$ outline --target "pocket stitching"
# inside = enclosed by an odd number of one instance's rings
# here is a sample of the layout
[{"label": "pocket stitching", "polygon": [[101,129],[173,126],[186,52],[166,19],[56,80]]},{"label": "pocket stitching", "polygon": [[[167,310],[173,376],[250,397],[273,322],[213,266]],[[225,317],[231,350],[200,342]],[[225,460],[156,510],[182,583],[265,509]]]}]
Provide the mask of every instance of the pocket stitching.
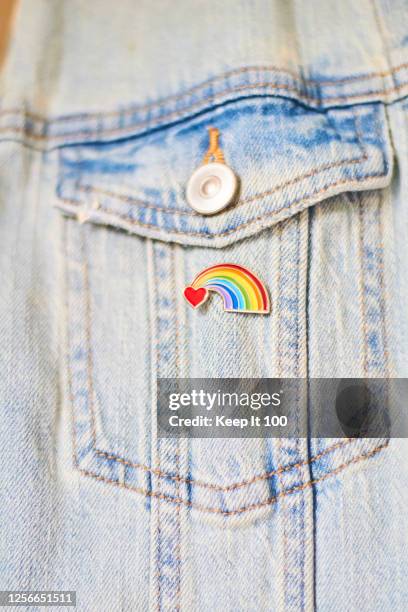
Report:
[{"label": "pocket stitching", "polygon": [[263,501],[252,504],[233,510],[222,510],[218,508],[207,506],[186,500],[182,498],[176,498],[166,494],[155,491],[129,485],[106,477],[81,468],[77,465],[78,471],[84,475],[109,484],[113,484],[122,488],[139,493],[147,497],[151,497],[184,506],[204,512],[226,516],[239,515],[251,511],[263,508],[276,503],[282,498],[294,493],[299,492],[326,480],[330,477],[338,474],[350,465],[356,464],[373,456],[389,445],[389,440],[378,446],[366,453],[355,457],[320,477],[295,486]]},{"label": "pocket stitching", "polygon": [[[266,89],[295,93],[299,101],[303,100],[307,103],[314,103],[318,107],[325,103],[346,102],[350,100],[366,99],[382,96],[382,101],[387,102],[386,98],[390,94],[399,92],[407,86],[408,82],[402,83],[389,87],[366,92],[347,95],[321,97],[304,93],[299,86],[295,87],[289,84],[281,83],[265,82],[243,85],[228,89],[219,93],[217,97],[207,96],[181,110],[170,111],[154,121],[147,119],[135,123],[131,126],[110,128],[94,131],[99,136],[110,135],[114,136],[128,133],[133,128],[148,126],[158,126],[171,119],[184,116],[196,108],[202,107],[209,99],[214,105],[223,103],[225,96],[247,90]],[[89,131],[83,129],[76,132],[65,132],[58,134],[47,134],[45,129],[54,124],[58,118],[53,120],[42,119],[41,132],[37,133],[33,132],[33,126],[25,124],[21,126],[8,126],[0,127],[0,133],[11,132],[17,134],[22,134],[35,141],[50,141],[72,137],[78,137],[83,136],[83,143],[93,139],[89,137]],[[25,111],[19,111],[18,116],[24,121],[29,116]],[[77,115],[71,115],[72,119],[73,121],[78,120]],[[273,96],[279,96],[275,92]],[[69,118],[65,117],[64,122]]]},{"label": "pocket stitching", "polygon": [[[333,188],[343,184],[347,184],[351,187],[370,178],[379,178],[387,176],[387,169],[383,172],[368,174],[355,179],[343,179],[337,182],[331,183],[306,197],[295,200],[287,205],[276,211],[272,211],[264,215],[262,215],[222,232],[199,232],[183,231],[175,229],[168,230],[170,234],[198,237],[204,237],[210,240],[216,237],[223,237],[249,226],[266,218],[277,216],[279,219],[279,213],[293,207],[292,214],[300,211],[303,205],[317,196],[329,191]],[[161,230],[159,226],[138,221],[119,214],[109,209],[104,209],[105,212],[115,219],[121,219],[129,225],[134,225],[150,229]],[[79,206],[82,202],[63,198],[59,198],[60,201]],[[282,216],[282,219],[286,217]]]},{"label": "pocket stitching", "polygon": [[[156,491],[134,486],[102,475],[83,468],[79,465],[77,442],[77,426],[74,395],[73,394],[73,373],[69,351],[72,345],[68,336],[67,362],[69,397],[71,405],[71,416],[73,443],[73,465],[83,475],[137,492],[147,497],[151,497],[183,505],[206,512],[220,514],[224,516],[236,515],[270,505],[278,501],[282,497],[304,489],[342,471],[347,466],[372,456],[388,445],[388,440],[372,449],[367,453],[358,455],[316,479],[295,486],[257,503],[231,510],[223,510],[217,507],[205,506],[201,504]],[[92,441],[91,452],[98,457],[103,457],[107,462],[112,461],[133,467],[138,470],[156,475],[160,478],[176,482],[221,492],[226,492],[249,486],[256,482],[269,479],[274,475],[294,470],[303,466],[313,464],[323,457],[333,452],[337,449],[351,445],[356,440],[352,438],[339,441],[310,458],[288,466],[281,466],[275,470],[255,476],[251,479],[230,485],[222,486],[164,472],[155,468],[142,464],[133,463],[127,460],[96,448],[96,429],[94,429],[95,421],[93,420],[91,429]],[[87,377],[91,375],[88,358],[91,354],[90,345],[88,345],[87,356]],[[68,296],[69,290],[67,277],[67,287],[66,306],[68,318],[70,309]],[[66,235],[64,242],[66,264],[68,264],[67,241]],[[91,419],[95,419],[93,398],[91,396]],[[83,261],[81,268],[87,273],[86,261]],[[89,328],[84,335],[90,343]],[[86,281],[86,287],[88,291],[87,300],[89,300],[89,286]],[[89,313],[87,304],[84,309]]]},{"label": "pocket stitching", "polygon": [[[367,160],[368,156],[366,152],[363,148],[362,142],[359,136],[357,136],[359,145],[363,152],[360,157],[342,160],[314,168],[308,172],[295,178],[278,185],[271,189],[245,198],[240,199],[234,207],[234,211],[243,205],[256,200],[278,192],[303,180],[314,176],[328,170],[348,164],[357,164]],[[123,201],[129,204],[169,214],[188,216],[192,216],[200,219],[201,215],[196,212],[171,208],[165,206],[161,207],[132,196],[127,196],[89,185],[78,185],[77,189],[86,193],[98,193],[109,197],[115,200]],[[81,205],[80,200],[68,200],[69,202]],[[106,208],[102,207],[102,211],[113,212]]]},{"label": "pocket stitching", "polygon": [[[160,101],[141,105],[118,111],[112,111],[92,113],[87,113],[86,117],[92,119],[99,119],[102,117],[121,116],[129,113],[133,114],[135,111],[146,110],[162,106],[170,101],[177,101],[195,92],[200,89],[213,84],[219,80],[225,79],[235,75],[255,71],[273,72],[287,75],[298,81],[307,85],[325,85],[323,86],[342,84],[352,82],[359,82],[375,78],[380,78],[393,77],[398,72],[408,67],[408,63],[405,62],[387,70],[367,73],[360,75],[352,75],[335,79],[313,79],[303,78],[302,75],[293,71],[276,66],[247,66],[227,71],[217,75],[202,82],[195,86],[191,87],[182,93],[168,96]],[[77,120],[77,115],[70,115],[66,116],[58,116],[50,121],[54,123],[61,122],[68,122]],[[31,111],[27,111],[23,114],[29,119],[40,122],[46,121],[45,117]],[[0,110],[0,117],[7,115],[21,115],[23,110],[11,108]]]},{"label": "pocket stitching", "polygon": [[[357,164],[367,160],[368,156],[361,133],[358,127],[357,114],[352,110],[354,122],[354,130],[357,141],[357,145],[360,149],[361,155],[350,159],[345,159],[315,167],[302,175],[298,176],[270,189],[248,197],[240,199],[234,207],[234,211],[243,205],[273,194],[281,191],[301,181],[315,176],[329,170],[349,164]],[[190,216],[200,219],[201,215],[191,211],[170,208],[165,206],[161,207],[149,202],[144,201],[136,197],[122,195],[114,192],[89,185],[82,185],[77,183],[77,190],[86,193],[99,193],[113,199],[125,202],[131,205],[139,205],[144,208],[149,209],[168,214],[177,215]],[[137,223],[137,220],[131,219],[126,215],[118,213],[108,208],[101,207],[101,210],[118,218],[129,219],[129,223]],[[79,206],[83,203],[79,200],[60,197],[59,200]],[[289,208],[298,201],[296,200],[273,212],[278,214],[282,209]],[[259,220],[268,215],[264,214],[251,221]],[[151,225],[140,222],[140,226],[152,227]],[[321,192],[317,192],[310,195],[317,195]],[[333,187],[341,183],[333,183]],[[239,229],[239,225],[232,229]]]},{"label": "pocket stitching", "polygon": [[[255,482],[267,479],[277,474],[299,468],[314,462],[321,458],[330,452],[354,442],[354,438],[349,438],[336,443],[310,459],[304,460],[288,466],[258,475],[250,479],[224,486],[218,485],[167,473],[157,468],[152,467],[145,464],[133,462],[97,448],[96,420],[94,398],[92,348],[90,327],[91,321],[89,306],[90,306],[90,290],[87,258],[84,251],[83,272],[85,299],[86,322],[85,327],[85,336],[87,344],[87,383],[90,398],[91,432],[94,452],[99,455],[110,461],[115,461],[124,465],[145,471],[153,473],[161,478],[168,479],[218,491],[227,491],[251,485]],[[72,376],[71,363],[69,359],[70,376]],[[86,240],[84,236],[84,246]]]}]

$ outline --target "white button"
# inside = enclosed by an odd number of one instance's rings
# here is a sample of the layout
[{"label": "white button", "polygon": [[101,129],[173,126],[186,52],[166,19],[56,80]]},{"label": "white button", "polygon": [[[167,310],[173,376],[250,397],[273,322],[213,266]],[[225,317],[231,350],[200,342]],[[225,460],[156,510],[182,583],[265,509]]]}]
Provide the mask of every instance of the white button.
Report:
[{"label": "white button", "polygon": [[186,195],[188,203],[195,211],[205,215],[212,215],[224,209],[232,202],[237,191],[238,181],[236,176],[230,167],[222,163],[215,162],[202,165],[193,173],[188,183]]}]

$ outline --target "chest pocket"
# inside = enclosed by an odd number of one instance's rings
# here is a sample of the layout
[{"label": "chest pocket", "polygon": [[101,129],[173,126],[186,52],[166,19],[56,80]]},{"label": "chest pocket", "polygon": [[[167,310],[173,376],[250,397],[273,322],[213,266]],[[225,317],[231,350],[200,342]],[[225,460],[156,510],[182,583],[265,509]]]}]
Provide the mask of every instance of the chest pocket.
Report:
[{"label": "chest pocket", "polygon": [[[164,377],[191,378],[345,376],[385,376],[388,372],[385,315],[383,218],[387,211],[385,194],[391,178],[391,158],[383,106],[376,104],[319,111],[308,109],[296,102],[267,96],[235,101],[127,139],[76,145],[61,149],[57,206],[64,214],[67,321],[67,366],[76,466],[83,474],[166,503],[181,505],[201,513],[228,517],[269,511],[279,500],[377,453],[386,444],[386,440],[315,439],[309,448],[304,440],[240,439],[167,440],[157,438],[156,411],[157,378]],[[182,291],[203,268],[223,262],[237,263],[258,273],[270,291],[271,315],[263,316],[224,313],[221,302],[213,298],[204,309],[189,309]],[[236,203],[213,217],[202,216],[187,205],[185,194],[187,182],[206,154],[209,127],[217,127],[224,158],[240,179],[240,191]],[[304,398],[298,398],[297,415],[304,418]]]}]

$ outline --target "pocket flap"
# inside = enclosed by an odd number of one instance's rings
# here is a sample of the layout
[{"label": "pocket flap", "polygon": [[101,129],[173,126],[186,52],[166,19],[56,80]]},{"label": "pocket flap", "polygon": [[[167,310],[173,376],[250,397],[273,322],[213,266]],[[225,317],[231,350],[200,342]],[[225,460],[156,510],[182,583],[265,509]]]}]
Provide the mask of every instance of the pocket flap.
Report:
[{"label": "pocket flap", "polygon": [[[85,220],[118,228],[142,236],[189,245],[197,245],[218,248],[252,235],[314,204],[341,192],[381,188],[390,182],[392,159],[384,107],[379,103],[319,111],[307,108],[292,100],[264,97],[236,101],[143,135],[108,143],[81,144],[61,149],[61,171],[58,189],[58,206],[66,213]],[[208,148],[208,127],[217,127],[220,134],[220,145],[226,161],[240,178],[240,192],[235,203],[222,212],[211,217],[201,215],[189,207],[185,194],[189,177],[201,163]]]}]

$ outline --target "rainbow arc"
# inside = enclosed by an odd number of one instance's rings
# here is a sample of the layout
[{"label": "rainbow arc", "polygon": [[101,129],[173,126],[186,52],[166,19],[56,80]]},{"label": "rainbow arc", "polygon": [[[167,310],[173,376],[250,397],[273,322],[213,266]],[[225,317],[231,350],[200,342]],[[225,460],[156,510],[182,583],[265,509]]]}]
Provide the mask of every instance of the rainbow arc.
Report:
[{"label": "rainbow arc", "polygon": [[225,311],[229,312],[267,314],[270,310],[270,304],[267,291],[260,279],[246,268],[239,265],[226,263],[209,267],[199,273],[190,286],[185,289],[184,294],[190,305],[197,309],[208,297],[210,292],[218,293],[222,297]]}]

